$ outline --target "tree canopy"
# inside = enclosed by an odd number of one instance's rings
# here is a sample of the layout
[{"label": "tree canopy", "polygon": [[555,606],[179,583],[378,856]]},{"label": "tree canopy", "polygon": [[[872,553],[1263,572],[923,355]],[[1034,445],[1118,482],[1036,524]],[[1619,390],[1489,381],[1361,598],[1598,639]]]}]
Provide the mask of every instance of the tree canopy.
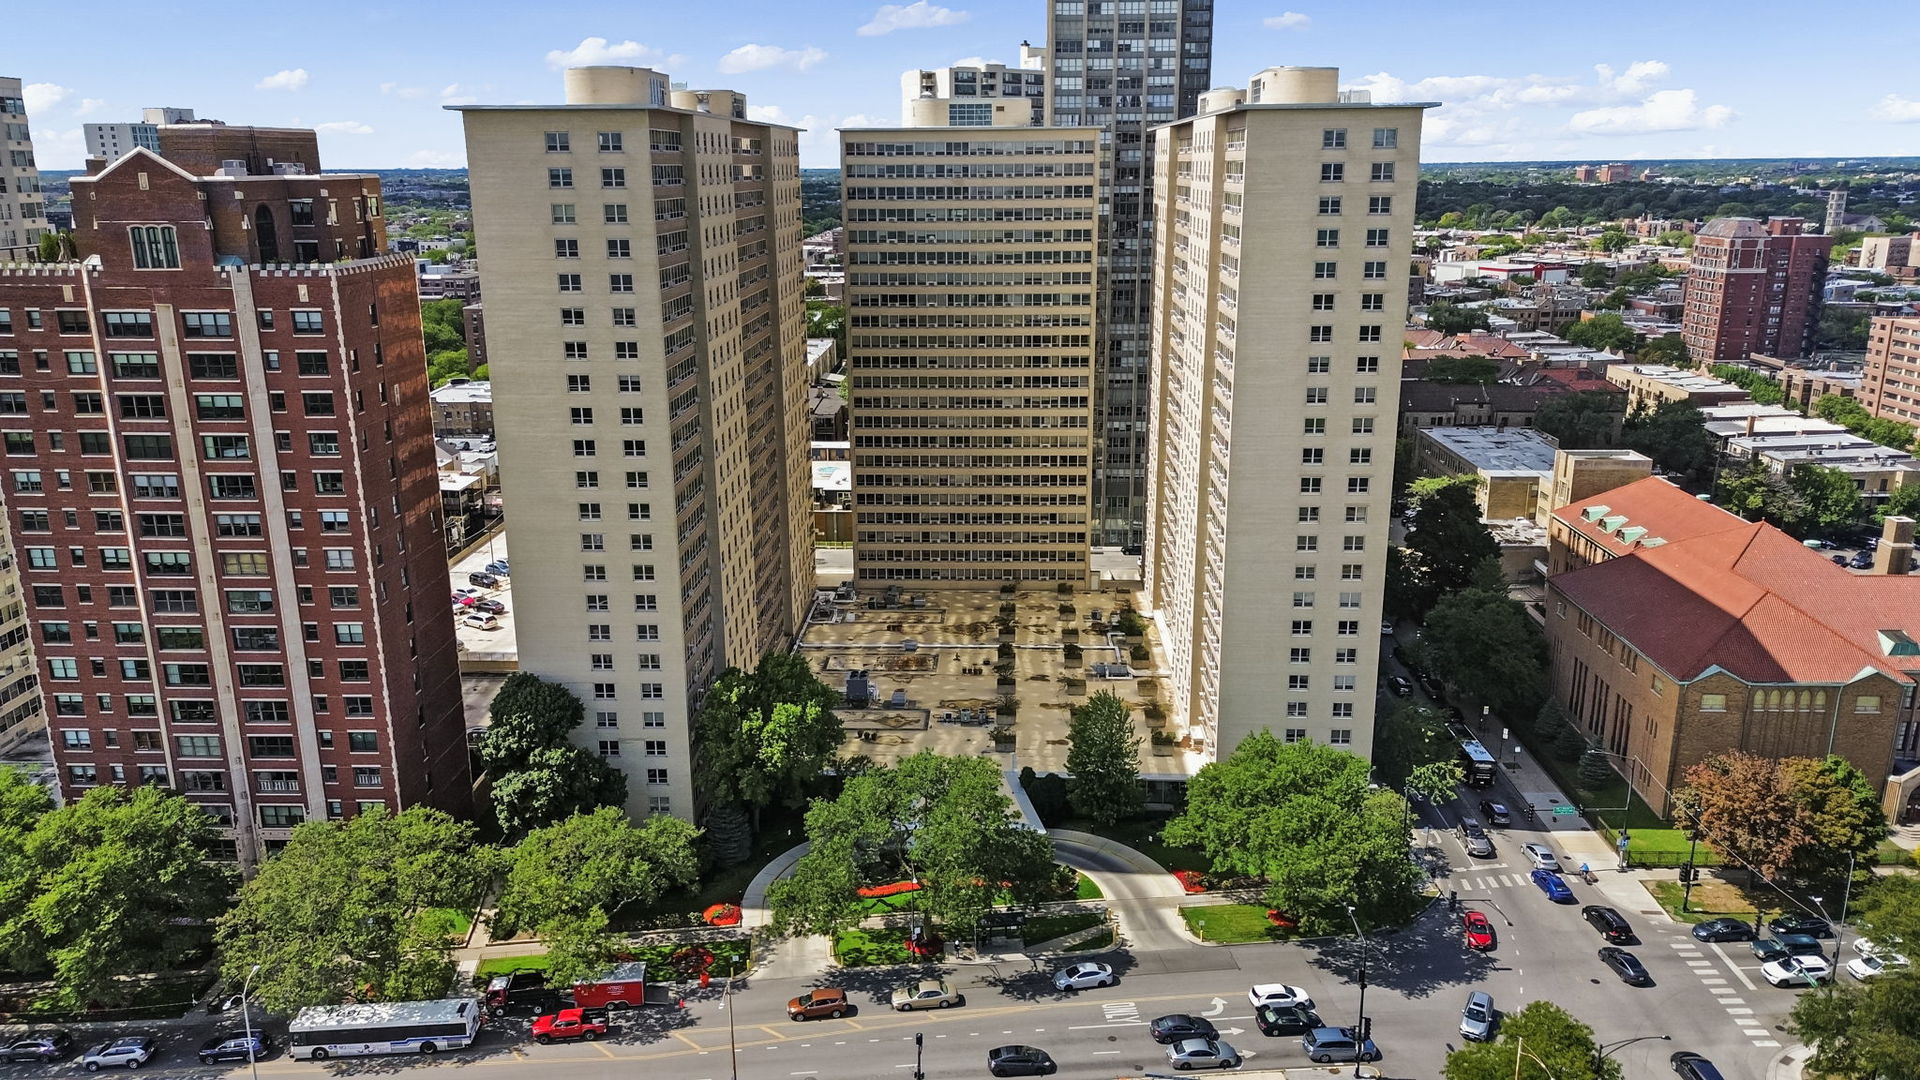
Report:
[{"label": "tree canopy", "polygon": [[1685,474],[1703,470],[1710,465],[1716,451],[1714,438],[1704,425],[1704,419],[1698,407],[1687,401],[1666,401],[1651,410],[1640,409],[1628,415],[1623,426],[1622,444],[1648,456],[1663,470]]},{"label": "tree canopy", "polygon": [[1803,520],[1798,523],[1801,532],[1819,532],[1830,533],[1856,523],[1864,516],[1858,489],[1850,476],[1844,471],[1804,462],[1793,468],[1788,484],[1800,498],[1805,508]]},{"label": "tree canopy", "polygon": [[1424,377],[1425,381],[1449,384],[1489,384],[1498,380],[1501,370],[1500,362],[1484,356],[1449,356],[1436,357],[1428,361]]},{"label": "tree canopy", "polygon": [[1487,311],[1477,308],[1466,308],[1446,302],[1438,302],[1427,306],[1424,321],[1426,328],[1450,335],[1476,330],[1487,330],[1491,324]]},{"label": "tree canopy", "polygon": [[1053,877],[1053,851],[1045,835],[1026,827],[1002,787],[998,766],[986,759],[949,757],[922,752],[889,767],[874,767],[849,779],[837,799],[816,800],[805,816],[809,850],[796,862],[792,874],[769,887],[773,925],[790,933],[829,934],[855,927],[868,911],[856,891],[863,886],[912,880],[919,883],[918,908],[934,923],[962,930],[973,928],[1004,892],[1022,904],[1040,899]]},{"label": "tree canopy", "polygon": [[1542,402],[1536,411],[1534,425],[1536,429],[1556,439],[1561,447],[1569,449],[1606,449],[1617,443],[1617,431],[1622,419],[1622,407],[1619,395],[1603,391],[1587,390],[1553,396]]},{"label": "tree canopy", "polygon": [[1679,793],[1682,813],[1697,822],[1701,840],[1752,874],[1769,878],[1786,875],[1804,879],[1831,876],[1847,867],[1849,853],[1857,857],[1871,853],[1890,833],[1876,793],[1857,768],[1841,758],[1772,758],[1731,750],[1690,767],[1685,772],[1686,787]]},{"label": "tree canopy", "polygon": [[223,973],[237,984],[255,963],[262,969],[252,982],[266,1008],[275,1011],[355,1000],[400,1000],[442,997],[454,974],[445,921],[432,916],[437,908],[472,910],[492,873],[493,862],[475,842],[474,829],[437,810],[415,807],[393,815],[375,808],[342,822],[310,821],[295,828],[284,850],[266,861],[240,892],[238,905],[218,922]]},{"label": "tree canopy", "polygon": [[1421,478],[1408,485],[1409,501],[1415,519],[1404,544],[1409,554],[1408,565],[1414,585],[1413,596],[1415,615],[1426,613],[1441,596],[1466,586],[1484,563],[1498,560],[1500,548],[1482,519],[1478,498],[1479,478],[1472,474]]},{"label": "tree canopy", "polygon": [[1341,750],[1308,742],[1284,743],[1263,729],[1243,740],[1230,756],[1202,768],[1190,782],[1186,809],[1167,824],[1162,835],[1168,843],[1200,848],[1217,871],[1268,878],[1267,905],[1294,915],[1309,932],[1327,932],[1348,923],[1346,905],[1353,905],[1361,919],[1377,924],[1405,917],[1415,907],[1426,876],[1407,856],[1405,799],[1393,790],[1369,786],[1367,761]]},{"label": "tree canopy", "polygon": [[1142,739],[1135,733],[1127,705],[1110,691],[1101,690],[1072,710],[1068,731],[1069,750],[1065,766],[1072,779],[1067,798],[1076,813],[1108,826],[1136,813],[1144,802],[1139,780],[1138,752]]},{"label": "tree canopy", "polygon": [[843,725],[833,710],[841,695],[818,679],[803,656],[778,651],[765,654],[752,672],[730,667],[716,679],[693,723],[697,780],[710,803],[734,803],[749,808],[757,830],[761,811],[773,805],[799,809],[844,739]]},{"label": "tree canopy", "polygon": [[510,837],[600,806],[624,804],[626,796],[626,777],[597,756],[569,741],[570,733],[582,723],[585,707],[568,688],[523,672],[509,676],[490,705],[490,724],[478,750],[492,778],[491,797],[497,822]]},{"label": "tree canopy", "polygon": [[1627,326],[1618,314],[1602,313],[1570,324],[1562,331],[1566,340],[1583,348],[1598,350],[1609,350],[1622,353],[1632,350],[1638,339],[1638,335],[1632,328]]},{"label": "tree canopy", "polygon": [[1620,1080],[1622,1065],[1616,1058],[1601,1059],[1593,1029],[1550,1001],[1538,1000],[1501,1017],[1498,1037],[1492,1041],[1466,1042],[1448,1053],[1442,1074],[1445,1080],[1572,1080]]},{"label": "tree canopy", "polygon": [[1381,783],[1404,790],[1408,779],[1418,768],[1435,762],[1452,760],[1454,748],[1446,728],[1446,715],[1436,708],[1407,701],[1397,705],[1381,717],[1374,739],[1373,756],[1376,777]]},{"label": "tree canopy", "polygon": [[1841,424],[1854,434],[1897,450],[1909,450],[1913,448],[1915,432],[1913,426],[1889,419],[1874,417],[1855,399],[1828,393],[1814,402],[1813,413],[1821,418]]},{"label": "tree canopy", "polygon": [[1427,669],[1448,672],[1448,679],[1474,700],[1490,706],[1504,718],[1532,716],[1545,694],[1546,650],[1541,634],[1519,604],[1489,581],[1442,596],[1427,616],[1421,650],[1428,659]]}]

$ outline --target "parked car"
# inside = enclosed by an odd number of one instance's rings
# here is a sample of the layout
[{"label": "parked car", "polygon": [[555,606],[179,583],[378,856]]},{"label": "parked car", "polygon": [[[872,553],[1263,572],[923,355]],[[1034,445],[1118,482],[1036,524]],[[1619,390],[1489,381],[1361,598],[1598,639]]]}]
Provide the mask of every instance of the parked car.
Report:
[{"label": "parked car", "polygon": [[1388,680],[1392,693],[1399,697],[1408,697],[1412,695],[1414,687],[1411,681],[1402,675],[1391,675]]},{"label": "parked car", "polygon": [[1459,1030],[1462,1037],[1471,1041],[1483,1041],[1491,1037],[1496,1015],[1493,1000],[1489,994],[1481,991],[1472,991],[1463,1009]]},{"label": "parked car", "polygon": [[61,1029],[36,1029],[16,1038],[0,1051],[0,1056],[9,1062],[30,1062],[47,1063],[63,1059],[71,1053],[74,1041],[71,1034]]},{"label": "parked car", "polygon": [[494,599],[481,599],[474,602],[471,606],[476,611],[496,616],[506,614],[507,608],[503,603]]},{"label": "parked car", "polygon": [[1612,907],[1601,905],[1588,905],[1581,909],[1582,917],[1599,932],[1609,943],[1622,944],[1632,943],[1635,939],[1635,934],[1625,919]]},{"label": "parked car", "polygon": [[1755,956],[1764,963],[1784,959],[1791,955],[1784,943],[1775,938],[1756,938],[1751,941],[1750,948]]},{"label": "parked car", "polygon": [[1248,993],[1250,1004],[1256,1007],[1267,1005],[1284,1008],[1297,1005],[1312,1009],[1315,1003],[1303,988],[1285,984],[1261,984],[1251,987]]},{"label": "parked car", "polygon": [[1275,1037],[1303,1034],[1323,1025],[1319,1016],[1309,1007],[1299,1004],[1285,1006],[1263,1005],[1256,1008],[1253,1021],[1264,1036]]},{"label": "parked car", "polygon": [[1849,562],[1849,558],[1844,555],[1835,554],[1830,556],[1830,560],[1835,564],[1842,567],[1846,567]]},{"label": "parked car", "polygon": [[471,585],[490,589],[499,587],[501,581],[492,574],[484,572],[473,572],[468,575],[467,579]]},{"label": "parked car", "polygon": [[494,615],[476,611],[465,615],[461,620],[462,625],[486,631],[498,631],[501,625]]},{"label": "parked car", "polygon": [[1726,1080],[1726,1078],[1711,1061],[1702,1055],[1689,1051],[1676,1051],[1670,1057],[1671,1068],[1684,1080]]},{"label": "parked car", "polygon": [[104,1067],[124,1067],[128,1069],[137,1069],[148,1063],[157,1053],[158,1041],[150,1036],[128,1036],[97,1044],[82,1056],[82,1065],[90,1072],[98,1071]]},{"label": "parked car", "polygon": [[555,1041],[579,1039],[592,1042],[608,1032],[609,1026],[604,1011],[578,1008],[571,1008],[538,1017],[532,1025],[531,1033],[534,1041],[544,1045]]},{"label": "parked car", "polygon": [[1462,915],[1463,932],[1466,948],[1479,950],[1491,950],[1495,945],[1495,934],[1490,922],[1482,912],[1469,910]]},{"label": "parked car", "polygon": [[1227,1043],[1211,1039],[1190,1039],[1168,1046],[1166,1053],[1167,1060],[1175,1069],[1184,1070],[1199,1068],[1238,1068],[1242,1062],[1240,1055]]},{"label": "parked car", "polygon": [[817,988],[789,1001],[787,1011],[791,1020],[798,1021],[822,1017],[839,1018],[851,1010],[843,990],[836,988]]},{"label": "parked car", "polygon": [[510,576],[510,563],[506,560],[497,560],[487,564],[483,569],[484,572],[500,577]]},{"label": "parked car", "polygon": [[1774,987],[1803,986],[1811,987],[1823,982],[1831,981],[1833,974],[1832,965],[1823,957],[1813,956],[1789,957],[1762,964],[1761,975]]},{"label": "parked car", "polygon": [[1774,917],[1767,925],[1777,935],[1804,935],[1816,938],[1829,938],[1833,936],[1833,931],[1829,922],[1825,919],[1802,914],[1787,913]]},{"label": "parked car", "polygon": [[1898,937],[1888,936],[1883,942],[1864,936],[1855,939],[1852,943],[1853,951],[1862,956],[1870,956],[1899,951],[1904,944]]},{"label": "parked car", "polygon": [[1637,958],[1626,950],[1613,946],[1606,946],[1598,950],[1598,956],[1622,981],[1630,985],[1643,986],[1652,984],[1651,976]]},{"label": "parked car", "polygon": [[203,1042],[196,1053],[202,1065],[225,1061],[237,1061],[258,1060],[265,1057],[268,1051],[264,1038],[257,1032],[250,1033],[242,1030],[219,1033]]},{"label": "parked car", "polygon": [[1867,981],[1889,971],[1903,970],[1909,967],[1909,963],[1905,957],[1891,952],[1880,952],[1859,956],[1847,963],[1846,968],[1849,974],[1857,981]]},{"label": "parked car", "polygon": [[1218,1033],[1213,1024],[1207,1019],[1187,1014],[1169,1014],[1154,1019],[1149,1025],[1149,1033],[1156,1043],[1167,1044],[1180,1042],[1192,1039],[1214,1039]]},{"label": "parked car", "polygon": [[1444,687],[1439,679],[1429,673],[1421,673],[1416,676],[1417,682],[1423,691],[1430,697],[1437,701],[1444,697]]},{"label": "parked car", "polygon": [[1362,1040],[1353,1028],[1323,1027],[1307,1033],[1302,1039],[1302,1046],[1311,1060],[1317,1063],[1337,1061],[1355,1061],[1367,1062],[1379,1060],[1380,1054],[1372,1039]]},{"label": "parked car", "polygon": [[1752,925],[1741,920],[1732,918],[1716,918],[1698,924],[1692,929],[1692,936],[1696,939],[1705,942],[1730,942],[1753,941],[1756,935]]},{"label": "parked car", "polygon": [[1864,549],[1855,554],[1853,558],[1847,564],[1850,568],[1863,570],[1872,568],[1874,555],[1872,551]]},{"label": "parked car", "polygon": [[1380,625],[1380,633],[1384,636],[1390,636],[1395,633],[1394,624],[1388,621],[1383,621]]},{"label": "parked car", "polygon": [[890,1003],[895,1010],[903,1012],[921,1009],[944,1008],[965,1004],[965,997],[943,980],[922,980],[911,986],[898,989],[891,994]]},{"label": "parked car", "polygon": [[558,994],[547,986],[545,972],[524,968],[490,977],[483,992],[483,1001],[488,1014],[499,1015],[516,1008],[546,1009],[557,1002]]},{"label": "parked car", "polygon": [[1546,845],[1538,843],[1525,843],[1521,849],[1535,869],[1558,873],[1563,871],[1555,853]]},{"label": "parked car", "polygon": [[1056,1071],[1057,1065],[1045,1051],[1031,1046],[1013,1045],[993,1048],[987,1054],[988,1068],[991,1075],[996,1077],[1049,1075]]},{"label": "parked car", "polygon": [[1056,972],[1052,979],[1056,989],[1064,991],[1075,991],[1083,989],[1111,986],[1117,983],[1117,976],[1109,965],[1093,962],[1084,962],[1071,965]]},{"label": "parked car", "polygon": [[1506,827],[1511,825],[1511,813],[1504,803],[1490,800],[1480,800],[1479,807],[1488,824],[1495,827]]},{"label": "parked car", "polygon": [[1558,874],[1544,869],[1536,869],[1530,873],[1531,881],[1554,903],[1573,903],[1574,896]]},{"label": "parked car", "polygon": [[477,597],[471,594],[454,593],[451,600],[452,607],[457,610],[474,607],[477,602]]}]

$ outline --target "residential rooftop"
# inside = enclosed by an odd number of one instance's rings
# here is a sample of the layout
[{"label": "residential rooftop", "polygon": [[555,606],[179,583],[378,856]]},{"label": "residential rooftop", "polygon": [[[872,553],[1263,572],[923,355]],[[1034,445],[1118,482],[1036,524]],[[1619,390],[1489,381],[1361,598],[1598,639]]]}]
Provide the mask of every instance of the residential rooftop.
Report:
[{"label": "residential rooftop", "polygon": [[1529,428],[1475,427],[1435,427],[1418,429],[1426,436],[1488,475],[1514,475],[1552,473],[1556,445],[1544,435]]}]

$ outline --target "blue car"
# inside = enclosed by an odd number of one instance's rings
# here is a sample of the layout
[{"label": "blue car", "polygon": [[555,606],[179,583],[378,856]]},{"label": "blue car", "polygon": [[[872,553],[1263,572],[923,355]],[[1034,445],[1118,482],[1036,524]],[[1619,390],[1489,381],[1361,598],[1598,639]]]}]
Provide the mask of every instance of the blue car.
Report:
[{"label": "blue car", "polygon": [[1547,870],[1537,869],[1530,874],[1531,879],[1551,901],[1558,903],[1571,903],[1575,900],[1572,892],[1565,884],[1559,874]]}]

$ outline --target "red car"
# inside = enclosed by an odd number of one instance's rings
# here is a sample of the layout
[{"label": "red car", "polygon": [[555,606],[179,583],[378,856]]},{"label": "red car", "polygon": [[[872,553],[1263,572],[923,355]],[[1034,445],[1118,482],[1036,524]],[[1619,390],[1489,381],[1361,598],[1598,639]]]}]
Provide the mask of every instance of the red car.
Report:
[{"label": "red car", "polygon": [[545,1044],[558,1040],[583,1039],[591,1042],[607,1032],[609,1026],[604,1016],[597,1012],[592,1013],[580,1008],[573,1008],[538,1017],[533,1023],[532,1036],[535,1042]]},{"label": "red car", "polygon": [[1477,911],[1467,911],[1462,917],[1465,944],[1469,949],[1486,950],[1492,949],[1495,944],[1495,936],[1493,928],[1485,915]]}]

